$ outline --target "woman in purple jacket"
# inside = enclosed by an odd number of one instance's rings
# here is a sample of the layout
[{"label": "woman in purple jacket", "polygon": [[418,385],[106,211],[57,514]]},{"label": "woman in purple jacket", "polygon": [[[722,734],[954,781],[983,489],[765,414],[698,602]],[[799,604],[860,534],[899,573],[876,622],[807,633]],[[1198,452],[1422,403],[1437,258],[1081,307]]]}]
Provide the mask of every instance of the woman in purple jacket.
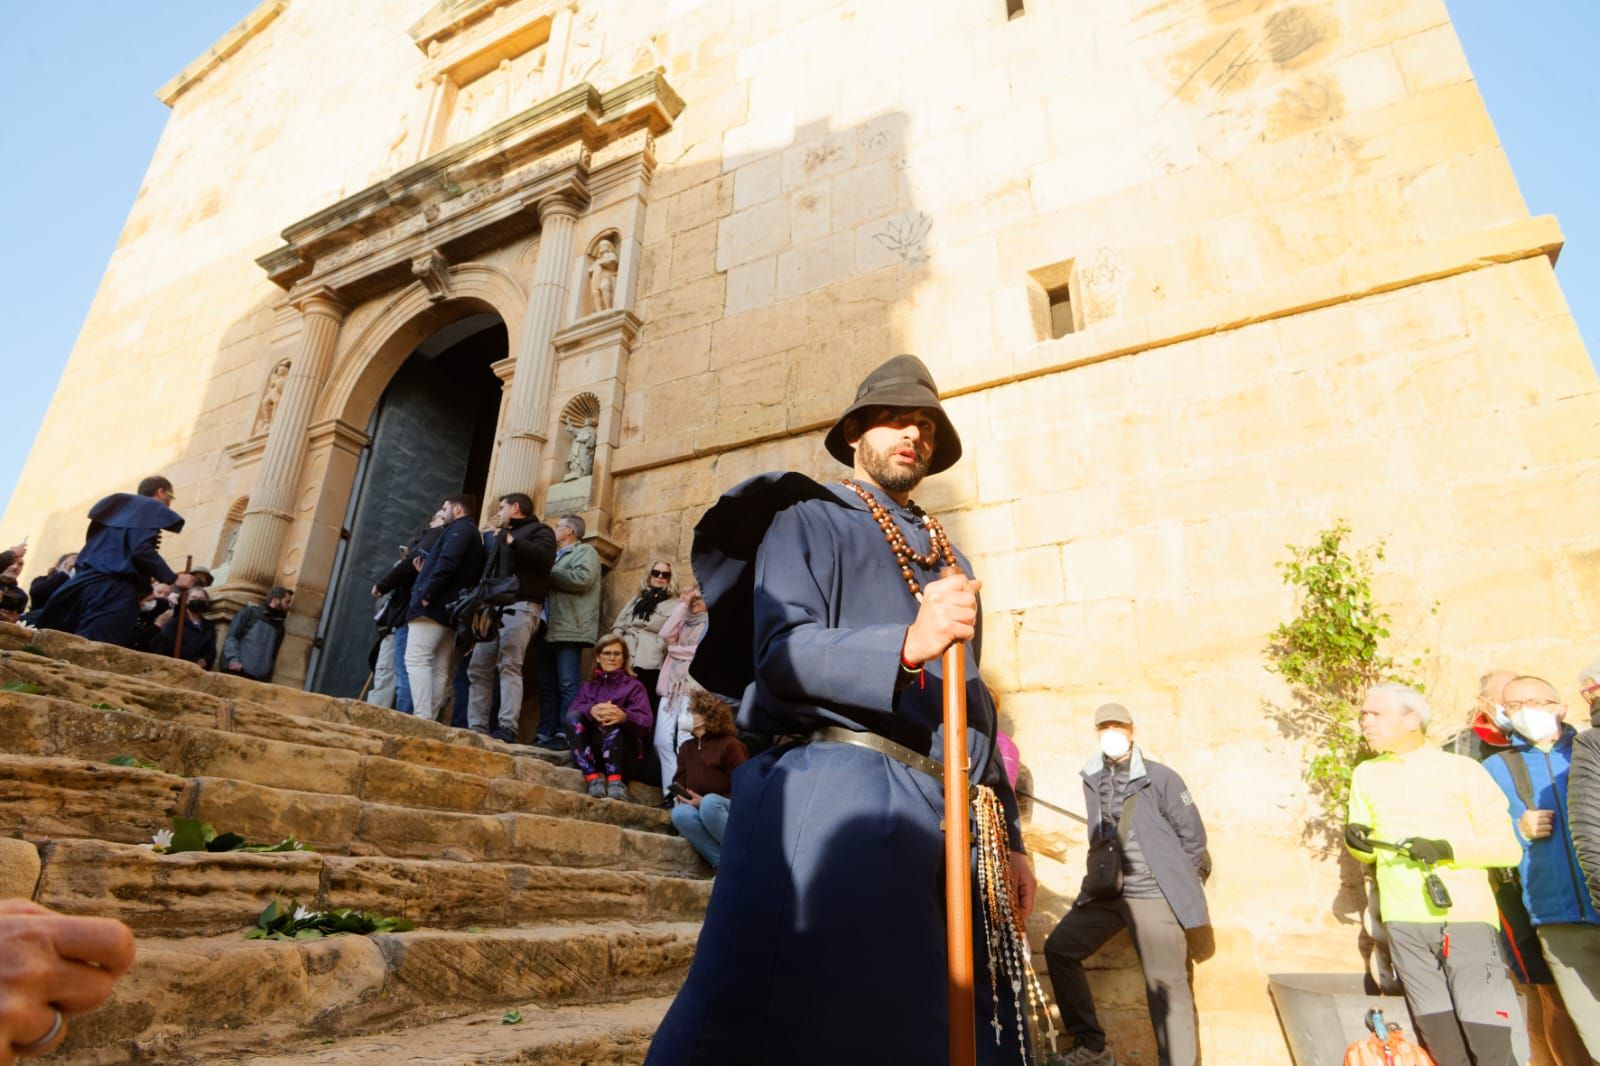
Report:
[{"label": "woman in purple jacket", "polygon": [[638,766],[652,731],[653,718],[644,686],[632,673],[626,644],[621,636],[609,633],[595,645],[595,672],[579,689],[565,716],[573,728],[572,751],[577,768],[584,774],[590,797],[627,800],[623,771]]}]

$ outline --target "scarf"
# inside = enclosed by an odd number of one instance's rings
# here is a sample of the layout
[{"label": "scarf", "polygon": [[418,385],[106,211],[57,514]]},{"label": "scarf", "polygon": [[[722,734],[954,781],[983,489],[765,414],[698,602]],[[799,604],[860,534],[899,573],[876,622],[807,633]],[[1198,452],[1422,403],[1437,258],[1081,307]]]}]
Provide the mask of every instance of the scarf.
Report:
[{"label": "scarf", "polygon": [[632,616],[634,620],[646,622],[651,618],[657,606],[668,598],[670,594],[670,588],[647,588],[641,591],[633,601]]}]

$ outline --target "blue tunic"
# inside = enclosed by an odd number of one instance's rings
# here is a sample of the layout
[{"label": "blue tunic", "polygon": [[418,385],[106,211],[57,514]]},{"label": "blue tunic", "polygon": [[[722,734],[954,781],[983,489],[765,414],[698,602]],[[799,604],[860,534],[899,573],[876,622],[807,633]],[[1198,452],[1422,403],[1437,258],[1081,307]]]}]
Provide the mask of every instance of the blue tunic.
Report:
[{"label": "blue tunic", "polygon": [[78,556],[74,576],[51,597],[38,619],[39,628],[69,631],[90,639],[131,646],[141,600],[149,591],[152,580],[170,583],[177,578],[158,552],[161,531],[181,531],[185,519],[154,498],[121,493],[105,497],[91,508],[85,544]]},{"label": "blue tunic", "polygon": [[[874,751],[839,743],[815,742],[770,748],[734,772],[732,811],[708,914],[688,979],[657,1033],[647,1061],[652,1066],[880,1066],[884,1063],[942,1064],[947,1058],[946,954],[943,875],[942,790],[932,779]],[[852,491],[790,474],[761,476],[734,488],[697,526],[693,563],[710,605],[712,622],[691,671],[707,688],[746,693],[739,722],[749,730],[788,735],[835,724],[875,732],[937,759],[942,756],[942,687],[938,663],[928,663],[926,685],[899,685],[899,653],[918,608],[872,515]],[[974,778],[996,788],[1010,816],[1013,848],[1021,848],[1015,801],[994,748],[996,712],[977,671],[979,640],[969,648],[968,747]],[[983,945],[977,941],[979,1063],[1019,1063],[1016,1010],[1007,991],[996,1045]],[[915,552],[928,551],[929,533],[909,510],[875,492]],[[939,574],[912,565],[924,585]]]}]

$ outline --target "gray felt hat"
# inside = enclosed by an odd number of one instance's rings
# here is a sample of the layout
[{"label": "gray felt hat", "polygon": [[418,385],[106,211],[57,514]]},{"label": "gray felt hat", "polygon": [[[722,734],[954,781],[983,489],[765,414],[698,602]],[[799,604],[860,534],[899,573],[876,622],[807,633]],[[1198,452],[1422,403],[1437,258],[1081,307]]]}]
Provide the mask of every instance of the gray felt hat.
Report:
[{"label": "gray felt hat", "polygon": [[893,357],[872,371],[860,384],[854,401],[840,416],[828,433],[824,442],[827,452],[846,466],[854,466],[854,453],[845,437],[844,421],[862,411],[882,407],[906,409],[924,408],[929,410],[937,427],[935,445],[928,471],[929,475],[941,473],[958,461],[962,453],[960,438],[939,401],[937,388],[926,365],[914,355],[902,354]]}]

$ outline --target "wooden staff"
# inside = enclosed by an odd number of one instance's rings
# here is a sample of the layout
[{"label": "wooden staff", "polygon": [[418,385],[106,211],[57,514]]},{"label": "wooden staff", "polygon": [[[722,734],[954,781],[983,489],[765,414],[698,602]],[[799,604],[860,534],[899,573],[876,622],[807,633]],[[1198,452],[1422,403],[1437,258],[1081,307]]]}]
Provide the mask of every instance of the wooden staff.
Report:
[{"label": "wooden staff", "polygon": [[[173,658],[181,658],[182,640],[186,622],[186,608],[190,590],[186,587],[180,587],[178,603],[176,609],[175,642],[172,654]],[[192,566],[192,555],[188,555],[186,559],[183,573],[190,573]]]},{"label": "wooden staff", "polygon": [[[976,1059],[976,1046],[970,857],[965,646],[957,641],[943,653],[944,697],[943,717],[945,784],[945,864],[948,964],[949,1066],[974,1066]],[[960,572],[950,568],[942,577]]]}]

